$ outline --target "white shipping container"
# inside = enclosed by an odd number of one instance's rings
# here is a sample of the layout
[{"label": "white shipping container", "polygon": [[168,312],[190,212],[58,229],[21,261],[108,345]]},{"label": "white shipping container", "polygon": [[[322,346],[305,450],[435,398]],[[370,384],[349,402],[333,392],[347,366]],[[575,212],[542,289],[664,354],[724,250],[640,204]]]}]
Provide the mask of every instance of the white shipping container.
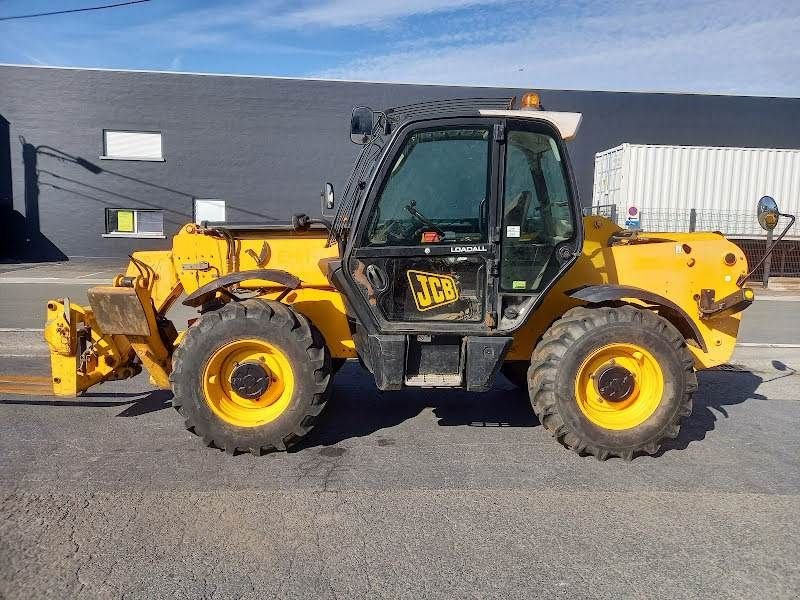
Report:
[{"label": "white shipping container", "polygon": [[[780,149],[624,144],[596,154],[592,205],[593,211],[608,214],[613,210],[618,224],[648,231],[689,231],[693,208],[695,212],[695,231],[710,230],[720,231],[728,236],[742,238],[763,237],[767,234],[758,226],[755,212],[758,199],[765,195],[774,196],[782,212],[800,216],[800,149]],[[786,236],[800,239],[800,227],[794,226]],[[777,227],[779,232],[784,222],[783,218]]]}]

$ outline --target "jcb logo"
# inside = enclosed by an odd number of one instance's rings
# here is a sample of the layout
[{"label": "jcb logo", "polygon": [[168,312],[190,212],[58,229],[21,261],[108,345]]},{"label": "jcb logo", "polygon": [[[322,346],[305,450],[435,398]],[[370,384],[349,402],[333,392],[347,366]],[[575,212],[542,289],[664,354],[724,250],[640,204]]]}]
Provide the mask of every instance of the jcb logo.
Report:
[{"label": "jcb logo", "polygon": [[460,298],[454,277],[413,270],[408,270],[407,275],[416,306],[419,311],[424,311],[456,302]]}]

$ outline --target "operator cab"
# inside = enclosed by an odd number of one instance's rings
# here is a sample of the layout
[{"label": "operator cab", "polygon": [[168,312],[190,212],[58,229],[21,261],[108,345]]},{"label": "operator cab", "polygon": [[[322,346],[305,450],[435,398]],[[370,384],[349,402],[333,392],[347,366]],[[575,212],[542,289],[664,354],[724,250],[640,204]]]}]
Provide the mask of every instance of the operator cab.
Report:
[{"label": "operator cab", "polygon": [[513,332],[525,323],[546,291],[568,270],[580,253],[582,240],[580,206],[564,143],[576,134],[581,114],[543,111],[537,94],[526,94],[517,109],[513,100],[479,99],[426,103],[377,112],[360,106],[353,110],[350,139],[364,146],[333,224],[332,236],[342,249],[342,267],[331,274],[334,284],[349,299],[355,322],[355,346],[381,389],[395,389],[404,385],[460,386],[476,390],[489,388],[510,345]]}]

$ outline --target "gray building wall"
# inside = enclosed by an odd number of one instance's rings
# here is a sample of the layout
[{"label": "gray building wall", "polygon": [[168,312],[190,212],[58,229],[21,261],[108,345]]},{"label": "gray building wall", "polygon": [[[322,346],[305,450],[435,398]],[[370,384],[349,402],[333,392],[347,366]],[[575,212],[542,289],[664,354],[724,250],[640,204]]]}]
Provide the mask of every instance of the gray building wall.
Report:
[{"label": "gray building wall", "polygon": [[[69,256],[122,256],[136,249],[168,247],[170,235],[192,218],[192,198],[218,198],[226,200],[229,221],[285,220],[294,211],[318,214],[320,185],[329,179],[340,192],[358,148],[348,141],[349,113],[355,103],[381,108],[428,99],[477,96],[518,97],[524,90],[300,80],[270,78],[0,66],[0,181],[0,199],[6,256],[53,259]],[[594,153],[623,142],[764,147],[800,147],[800,99],[541,90],[542,101],[547,109],[583,112],[585,121],[570,149],[583,203],[591,202]],[[162,130],[165,162],[149,162],[100,160],[103,129]],[[105,238],[104,207],[164,209],[166,240]]]}]

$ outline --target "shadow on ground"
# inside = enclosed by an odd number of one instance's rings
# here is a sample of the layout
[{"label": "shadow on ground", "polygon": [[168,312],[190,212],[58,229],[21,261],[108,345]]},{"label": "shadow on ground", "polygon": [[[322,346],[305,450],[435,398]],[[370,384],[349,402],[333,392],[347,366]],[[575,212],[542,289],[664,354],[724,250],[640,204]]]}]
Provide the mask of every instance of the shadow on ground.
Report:
[{"label": "shadow on ground", "polygon": [[[376,389],[370,375],[354,364],[347,364],[335,378],[333,395],[320,421],[309,437],[292,448],[292,453],[315,447],[330,447],[349,439],[365,437],[402,424],[430,410],[441,427],[497,427],[532,428],[540,425],[530,406],[527,393],[516,388],[500,375],[494,390],[481,394],[455,390],[409,388],[401,391],[383,392]],[[699,388],[694,398],[692,415],[684,421],[678,438],[665,442],[657,456],[674,449],[685,449],[693,442],[702,440],[715,429],[718,418],[730,418],[726,407],[740,404],[750,399],[768,400],[756,391],[765,379],[743,368],[731,365],[720,369],[699,372]],[[115,393],[89,392],[74,400],[62,400],[39,398],[18,398],[0,399],[0,404],[78,408],[126,407],[116,416],[135,417],[171,407],[172,393],[163,389],[141,393]],[[774,365],[780,378],[794,374],[794,370],[782,364]],[[389,445],[395,442],[390,438],[378,436],[378,445]]]},{"label": "shadow on ground", "polygon": [[[0,399],[0,404],[13,405],[42,406],[66,408],[99,408],[128,406],[116,416],[121,417],[134,417],[172,407],[172,391],[158,389],[149,392],[131,393],[114,392],[110,393],[88,392],[75,399],[24,399],[20,398]],[[113,400],[116,398],[123,398],[120,400]]]},{"label": "shadow on ground", "polygon": [[691,416],[683,420],[679,435],[675,440],[665,440],[656,456],[660,456],[669,451],[686,449],[692,442],[701,441],[715,428],[718,418],[726,419],[731,417],[725,407],[740,404],[748,400],[767,400],[767,396],[755,392],[764,381],[763,378],[742,367],[735,365],[724,365],[721,367],[698,372],[699,387],[693,399],[693,410]]},{"label": "shadow on ground", "polygon": [[[532,410],[526,393],[515,388],[501,376],[493,390],[484,394],[470,393],[458,390],[411,389],[395,392],[381,392],[376,390],[368,375],[353,365],[348,365],[336,378],[334,395],[320,423],[306,440],[293,448],[294,451],[320,446],[332,446],[347,439],[368,436],[387,428],[394,427],[431,409],[440,426],[500,427],[536,427],[539,422]],[[750,399],[766,400],[766,396],[756,393],[764,379],[743,368],[733,367],[723,370],[712,370],[699,373],[700,387],[694,398],[692,415],[684,421],[678,438],[664,443],[658,455],[674,449],[685,449],[693,442],[703,440],[709,432],[714,430],[719,417],[730,418],[726,407],[740,404]]]},{"label": "shadow on ground", "polygon": [[526,393],[515,388],[500,376],[495,388],[483,394],[472,393],[461,390],[427,389],[408,388],[401,391],[382,392],[376,389],[370,375],[354,364],[345,366],[337,376],[333,395],[319,423],[308,438],[293,448],[292,451],[321,446],[331,446],[348,439],[369,436],[384,429],[392,428],[416,417],[427,410],[431,410],[439,426],[450,427],[466,426],[473,427],[536,427],[539,423],[530,406]]}]

